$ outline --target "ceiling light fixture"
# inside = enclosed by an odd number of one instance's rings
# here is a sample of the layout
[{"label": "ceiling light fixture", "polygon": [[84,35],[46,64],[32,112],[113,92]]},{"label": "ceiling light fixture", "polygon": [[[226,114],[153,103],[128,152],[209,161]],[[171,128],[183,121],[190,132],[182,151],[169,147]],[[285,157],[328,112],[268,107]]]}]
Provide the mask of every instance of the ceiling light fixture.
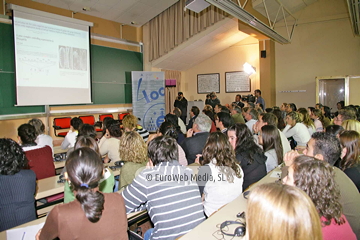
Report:
[{"label": "ceiling light fixture", "polygon": [[290,40],[285,38],[268,26],[251,14],[241,7],[230,0],[205,0],[208,2],[231,15],[248,24],[265,35],[274,40],[280,43],[285,44],[292,42]]},{"label": "ceiling light fixture", "polygon": [[360,0],[347,0],[347,1],[349,12],[351,23],[353,29],[354,35],[359,36],[360,36],[360,16],[359,14]]}]

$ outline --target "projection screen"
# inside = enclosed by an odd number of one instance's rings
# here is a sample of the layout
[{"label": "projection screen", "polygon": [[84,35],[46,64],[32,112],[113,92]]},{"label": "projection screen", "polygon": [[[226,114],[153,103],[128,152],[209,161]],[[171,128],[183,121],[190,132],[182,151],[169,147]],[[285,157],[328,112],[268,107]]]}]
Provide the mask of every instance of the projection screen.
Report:
[{"label": "projection screen", "polygon": [[13,5],[13,17],[15,52],[15,66],[17,105],[50,105],[91,103],[90,44],[90,27],[92,23],[74,19]]}]

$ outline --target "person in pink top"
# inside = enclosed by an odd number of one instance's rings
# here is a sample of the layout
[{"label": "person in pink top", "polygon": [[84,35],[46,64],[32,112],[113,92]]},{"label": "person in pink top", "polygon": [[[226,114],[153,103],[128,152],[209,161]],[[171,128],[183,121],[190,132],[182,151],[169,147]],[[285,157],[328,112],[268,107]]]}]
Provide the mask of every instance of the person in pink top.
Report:
[{"label": "person in pink top", "polygon": [[312,157],[302,155],[296,158],[288,170],[288,175],[283,179],[283,183],[289,185],[298,187],[304,191],[312,199],[321,219],[322,226],[323,240],[330,240],[343,239],[350,240],[356,240],[357,238],[342,211],[342,207],[339,201],[340,197],[340,191],[334,180],[334,174],[333,167],[325,161],[318,160]]}]

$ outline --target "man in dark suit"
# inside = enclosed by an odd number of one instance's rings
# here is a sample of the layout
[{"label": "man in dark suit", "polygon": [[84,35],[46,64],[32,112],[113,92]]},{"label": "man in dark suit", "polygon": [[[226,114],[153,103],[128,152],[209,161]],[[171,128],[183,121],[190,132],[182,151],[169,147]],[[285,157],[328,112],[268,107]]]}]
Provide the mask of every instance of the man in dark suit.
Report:
[{"label": "man in dark suit", "polygon": [[234,102],[232,103],[234,103],[240,107],[241,108],[245,107],[244,106],[244,104],[245,103],[241,102],[241,95],[239,94],[237,94]]},{"label": "man in dark suit", "polygon": [[204,114],[200,113],[196,118],[193,124],[192,128],[187,131],[187,137],[181,144],[181,146],[185,152],[188,163],[189,164],[190,164],[194,163],[197,154],[202,154],[202,152],[208,137],[210,133],[209,132],[211,128],[212,122],[212,121],[209,117]]}]

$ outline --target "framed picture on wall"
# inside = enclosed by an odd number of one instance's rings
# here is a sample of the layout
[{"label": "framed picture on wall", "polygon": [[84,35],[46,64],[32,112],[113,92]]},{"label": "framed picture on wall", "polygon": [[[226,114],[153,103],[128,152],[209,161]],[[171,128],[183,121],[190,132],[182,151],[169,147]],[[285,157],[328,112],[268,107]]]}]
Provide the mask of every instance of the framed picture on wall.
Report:
[{"label": "framed picture on wall", "polygon": [[214,73],[210,74],[198,74],[197,77],[197,90],[198,94],[206,94],[211,92],[220,93],[220,74],[218,73]]},{"label": "framed picture on wall", "polygon": [[250,78],[248,74],[242,71],[236,71],[232,72],[225,72],[225,92],[227,93],[246,92],[251,92],[251,82]]}]

